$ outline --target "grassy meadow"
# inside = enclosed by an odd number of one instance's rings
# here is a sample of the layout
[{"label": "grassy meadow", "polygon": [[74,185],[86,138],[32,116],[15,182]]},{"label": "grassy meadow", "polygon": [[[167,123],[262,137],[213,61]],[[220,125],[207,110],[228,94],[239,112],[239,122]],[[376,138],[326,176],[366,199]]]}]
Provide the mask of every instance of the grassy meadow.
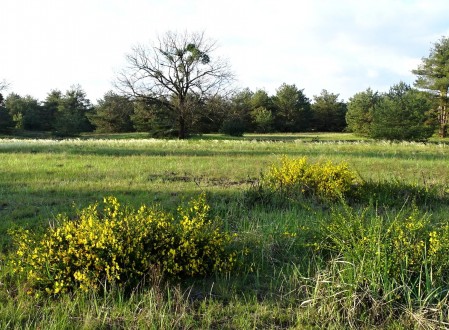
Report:
[{"label": "grassy meadow", "polygon": [[[436,140],[427,143],[393,142],[362,140],[348,134],[247,135],[243,138],[231,139],[218,135],[199,136],[186,141],[149,139],[143,134],[87,135],[79,139],[58,140],[25,138],[0,140],[0,329],[233,329],[396,328],[444,328],[449,326],[448,288],[449,262],[440,256],[449,251],[449,229],[445,227],[449,212],[449,143]],[[54,223],[57,214],[65,213],[72,217],[81,209],[108,196],[115,196],[122,203],[136,207],[157,204],[165,210],[176,210],[177,205],[205,192],[213,215],[222,219],[225,230],[237,236],[239,264],[235,272],[143,285],[128,293],[112,285],[99,292],[73,292],[60,296],[27,296],[27,284],[9,267],[8,258],[14,251],[9,231],[15,228],[25,228],[40,234]],[[328,203],[305,197],[298,200],[259,194],[257,189],[262,174],[283,156],[306,157],[311,161],[329,160],[335,163],[344,162],[367,184],[360,196],[353,200]]]}]

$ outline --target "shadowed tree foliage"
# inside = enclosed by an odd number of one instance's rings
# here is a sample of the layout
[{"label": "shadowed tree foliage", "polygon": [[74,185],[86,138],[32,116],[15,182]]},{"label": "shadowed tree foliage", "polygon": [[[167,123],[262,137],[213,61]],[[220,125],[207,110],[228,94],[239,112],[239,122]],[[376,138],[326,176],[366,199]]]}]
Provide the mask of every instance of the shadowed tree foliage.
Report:
[{"label": "shadowed tree foliage", "polygon": [[241,136],[244,132],[248,132],[253,130],[253,126],[251,112],[253,106],[252,104],[252,100],[254,93],[248,88],[246,88],[233,94],[230,98],[230,102],[228,110],[224,118],[220,131],[225,134],[236,136]]},{"label": "shadowed tree foliage", "polygon": [[51,126],[52,120],[47,114],[46,109],[42,106],[38,100],[28,95],[24,97],[14,93],[8,95],[5,101],[5,106],[10,115],[13,119],[16,128],[21,129],[38,131],[43,130],[50,130]]},{"label": "shadowed tree foliage", "polygon": [[0,132],[5,133],[9,133],[12,128],[14,128],[14,122],[11,116],[5,107],[5,101],[3,96],[0,92]]},{"label": "shadowed tree foliage", "polygon": [[57,135],[62,136],[75,136],[82,132],[88,132],[93,130],[93,127],[87,117],[88,114],[91,113],[93,108],[85,93],[80,86],[74,86],[63,95],[59,100],[59,104],[58,104],[54,128]]},{"label": "shadowed tree foliage", "polygon": [[98,104],[94,108],[94,112],[90,115],[88,117],[95,127],[95,130],[99,132],[130,132],[134,131],[133,123],[131,117],[134,112],[134,104],[126,97],[110,91],[104,95],[103,99],[98,100]]},{"label": "shadowed tree foliage", "polygon": [[418,76],[417,80],[415,82],[415,86],[419,88],[433,92],[439,101],[437,106],[438,110],[439,134],[440,137],[446,137],[449,123],[447,106],[448,102],[449,76],[449,37],[443,37],[434,44],[430,51],[429,57],[425,58],[422,58],[422,62],[417,69],[411,71]]},{"label": "shadowed tree foliage", "polygon": [[208,133],[219,132],[226,117],[230,112],[231,106],[231,102],[229,98],[219,95],[215,95],[205,100],[204,104],[201,104],[202,108],[199,115],[195,120],[193,126],[193,131],[196,133]]},{"label": "shadowed tree foliage", "polygon": [[139,45],[133,48],[131,53],[126,56],[128,66],[117,78],[116,86],[124,94],[143,101],[149,105],[157,105],[159,109],[167,109],[176,114],[176,129],[180,139],[186,138],[196,111],[201,110],[200,104],[207,98],[225,92],[233,78],[230,68],[226,61],[214,56],[216,49],[216,43],[207,39],[203,33],[183,33],[167,32],[163,37],[159,38],[156,44],[149,46]]},{"label": "shadowed tree foliage", "polygon": [[340,132],[344,130],[346,126],[346,122],[345,118],[346,114],[346,104],[342,101],[338,101],[339,94],[330,93],[326,90],[322,90],[321,94],[317,96],[314,96],[314,102],[312,105],[313,118],[313,122],[312,127],[317,131]]},{"label": "shadowed tree foliage", "polygon": [[371,129],[371,125],[373,118],[373,113],[375,108],[378,104],[381,98],[378,92],[374,92],[370,87],[366,91],[357,93],[352,97],[349,100],[347,107],[346,119],[348,130],[358,135],[363,136],[369,136]]},{"label": "shadowed tree foliage", "polygon": [[261,89],[257,89],[256,92],[252,93],[250,101],[250,103],[252,110],[257,109],[255,108],[263,107],[269,110],[271,110],[273,107],[272,99],[271,98],[265,90]]}]

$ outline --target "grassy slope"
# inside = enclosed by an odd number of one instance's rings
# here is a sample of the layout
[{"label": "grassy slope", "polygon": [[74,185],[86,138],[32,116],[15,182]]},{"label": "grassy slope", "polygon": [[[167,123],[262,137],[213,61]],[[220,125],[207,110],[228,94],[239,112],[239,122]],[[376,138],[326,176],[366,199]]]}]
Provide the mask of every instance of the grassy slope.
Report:
[{"label": "grassy slope", "polygon": [[[137,293],[130,299],[122,297],[120,292],[111,292],[105,297],[78,297],[70,301],[30,301],[18,289],[15,300],[11,298],[10,286],[2,286],[0,298],[4,303],[0,310],[0,325],[19,325],[61,328],[140,327],[151,324],[156,328],[286,328],[292,326],[305,327],[304,319],[311,318],[307,325],[313,327],[313,311],[302,309],[304,282],[301,278],[314,270],[304,259],[299,245],[301,237],[293,239],[282,234],[286,232],[297,232],[301,226],[313,226],[319,219],[327,216],[326,210],[297,207],[283,209],[259,206],[248,210],[241,202],[242,194],[268,165],[275,161],[280,155],[307,156],[312,159],[326,158],[335,161],[346,161],[366,179],[391,181],[396,179],[421,186],[434,186],[447,187],[449,182],[449,147],[443,144],[391,143],[362,141],[326,142],[324,135],[310,143],[309,136],[268,137],[269,141],[255,141],[261,136],[250,136],[247,140],[227,141],[211,135],[206,140],[174,141],[137,139],[49,141],[17,140],[0,140],[0,237],[4,251],[8,250],[10,244],[6,234],[7,229],[16,226],[25,226],[39,231],[60,212],[73,213],[73,205],[79,208],[111,194],[123,201],[136,205],[156,202],[171,209],[182,199],[205,190],[210,194],[212,208],[224,218],[230,230],[237,231],[252,251],[246,260],[246,269],[234,278],[211,278],[169,289]],[[438,219],[448,213],[446,205],[431,205]],[[351,140],[349,135],[327,135],[326,139]]]}]

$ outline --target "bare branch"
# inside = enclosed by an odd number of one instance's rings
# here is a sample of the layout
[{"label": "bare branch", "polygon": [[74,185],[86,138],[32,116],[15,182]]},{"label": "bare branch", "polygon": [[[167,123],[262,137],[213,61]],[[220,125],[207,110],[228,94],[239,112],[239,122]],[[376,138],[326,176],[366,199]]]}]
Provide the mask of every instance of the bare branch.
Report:
[{"label": "bare branch", "polygon": [[218,95],[226,91],[234,79],[228,63],[222,59],[213,57],[216,46],[215,42],[206,39],[204,33],[185,33],[168,32],[158,39],[155,45],[147,46],[139,45],[133,48],[130,54],[126,56],[128,67],[119,74],[115,84],[117,89],[126,95],[143,99],[153,102],[166,102],[163,104],[177,112],[181,138],[185,135],[187,118],[196,106],[209,97]]},{"label": "bare branch", "polygon": [[4,90],[7,90],[8,89],[10,85],[6,80],[2,80],[1,82],[0,80],[0,92]]}]

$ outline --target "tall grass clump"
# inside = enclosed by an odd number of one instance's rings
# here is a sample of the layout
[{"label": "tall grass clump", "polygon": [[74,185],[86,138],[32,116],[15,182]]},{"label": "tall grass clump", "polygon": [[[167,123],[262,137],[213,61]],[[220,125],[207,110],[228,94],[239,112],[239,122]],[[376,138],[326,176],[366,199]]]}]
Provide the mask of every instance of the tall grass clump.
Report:
[{"label": "tall grass clump", "polygon": [[[447,258],[449,251],[449,224],[433,224],[430,216],[422,213],[415,207],[411,209],[404,209],[397,213],[379,215],[373,207],[357,210],[345,205],[334,209],[328,220],[321,220],[314,244],[317,252],[326,261],[309,282],[308,293],[310,298],[306,303],[313,306],[315,317],[333,322],[337,320],[355,327],[390,324],[394,320],[410,325],[415,324],[418,319],[426,326],[438,324],[442,325],[447,314],[449,262]],[[324,312],[317,316],[319,311]]]},{"label": "tall grass clump", "polygon": [[16,247],[11,259],[14,270],[25,278],[30,294],[37,293],[58,294],[79,289],[86,291],[110,284],[131,288],[144,278],[159,275],[177,278],[204,275],[214,272],[228,272],[235,266],[236,252],[231,248],[232,238],[229,234],[221,230],[219,220],[209,217],[209,207],[203,194],[186,205],[178,207],[176,217],[155,207],[142,206],[137,210],[120,204],[115,197],[106,198],[101,209],[97,202],[79,211],[76,219],[72,220],[68,216],[60,215],[56,224],[50,227],[43,236],[37,236],[24,229],[13,232],[13,240]]}]

